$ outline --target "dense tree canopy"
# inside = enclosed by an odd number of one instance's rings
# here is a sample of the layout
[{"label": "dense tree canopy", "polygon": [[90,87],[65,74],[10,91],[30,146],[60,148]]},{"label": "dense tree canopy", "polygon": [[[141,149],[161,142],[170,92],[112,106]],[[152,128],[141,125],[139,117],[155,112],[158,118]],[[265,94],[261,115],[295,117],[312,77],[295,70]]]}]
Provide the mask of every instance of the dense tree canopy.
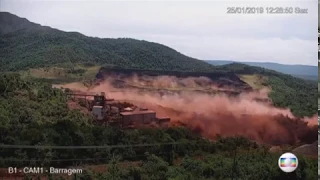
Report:
[{"label": "dense tree canopy", "polygon": [[116,66],[126,68],[142,68],[163,70],[168,69],[174,70],[195,71],[210,71],[214,66],[199,60],[188,57],[170,48],[160,44],[126,38],[114,39],[104,39],[89,37],[83,35],[79,33],[61,31],[47,27],[40,27],[32,30],[21,30],[0,36],[0,71],[8,71],[22,70],[28,68],[35,68],[56,65],[65,66],[66,64],[81,63],[95,63],[101,65]]}]

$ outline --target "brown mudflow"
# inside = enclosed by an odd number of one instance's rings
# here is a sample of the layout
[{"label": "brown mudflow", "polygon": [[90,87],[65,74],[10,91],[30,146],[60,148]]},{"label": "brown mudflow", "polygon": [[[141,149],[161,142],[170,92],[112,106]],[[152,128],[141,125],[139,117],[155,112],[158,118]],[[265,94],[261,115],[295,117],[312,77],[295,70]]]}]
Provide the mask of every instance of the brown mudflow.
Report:
[{"label": "brown mudflow", "polygon": [[[126,101],[155,110],[158,117],[170,117],[172,126],[183,124],[193,130],[200,133],[205,137],[213,139],[218,135],[225,136],[229,136],[240,135],[245,136],[259,143],[274,145],[305,143],[312,143],[317,140],[317,116],[301,118],[297,118],[291,113],[289,109],[282,109],[272,106],[268,97],[268,90],[252,91],[239,93],[239,90],[231,86],[223,86],[220,84],[216,84],[209,79],[204,77],[196,78],[179,78],[171,76],[158,76],[154,77],[146,76],[135,76],[122,78],[114,76],[110,76],[97,85],[89,89],[76,83],[66,85],[63,87],[85,92],[105,92],[107,96],[116,100],[122,100]],[[231,96],[229,92],[238,92],[236,96]],[[164,89],[169,89],[171,93],[162,91]],[[211,93],[215,93],[214,97]]]}]

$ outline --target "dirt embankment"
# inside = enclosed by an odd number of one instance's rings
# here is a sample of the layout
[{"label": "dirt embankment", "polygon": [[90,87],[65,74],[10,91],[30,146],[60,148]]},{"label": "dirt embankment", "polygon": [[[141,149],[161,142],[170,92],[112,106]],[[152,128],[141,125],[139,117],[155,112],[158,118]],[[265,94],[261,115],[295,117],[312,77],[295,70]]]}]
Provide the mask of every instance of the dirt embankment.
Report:
[{"label": "dirt embankment", "polygon": [[[201,92],[206,90],[213,91],[234,91],[238,92],[240,90],[228,84],[218,84],[222,81],[214,81],[205,77],[196,78],[192,77],[158,76],[138,76],[140,75],[124,76],[114,75],[109,74],[96,86],[89,89],[79,85],[73,84],[64,86],[71,89],[76,89],[85,92],[105,92],[107,96],[119,100],[123,100],[133,102],[137,105],[149,108],[155,110],[159,116],[171,117],[171,125],[183,124],[207,137],[213,139],[215,138],[217,134],[224,136],[242,135],[258,142],[273,145],[304,143],[312,143],[317,140],[317,114],[313,117],[297,118],[287,109],[277,108],[271,105],[271,101],[268,97],[269,90],[265,89],[258,91],[251,91],[245,90],[236,96],[231,96],[226,93],[212,95]],[[131,85],[130,87],[126,86],[119,87],[114,85],[114,82],[120,80],[126,85]],[[155,91],[153,89],[168,89],[171,93]],[[183,90],[190,88],[200,88],[199,91],[189,91]],[[172,92],[172,89],[181,89],[179,93]],[[141,93],[141,87],[151,91],[146,90]]]}]

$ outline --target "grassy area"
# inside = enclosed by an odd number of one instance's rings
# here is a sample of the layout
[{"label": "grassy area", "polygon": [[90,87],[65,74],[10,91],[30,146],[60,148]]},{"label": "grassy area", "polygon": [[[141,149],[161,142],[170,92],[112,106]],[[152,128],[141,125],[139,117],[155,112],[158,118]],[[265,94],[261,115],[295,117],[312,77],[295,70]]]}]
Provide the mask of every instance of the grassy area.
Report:
[{"label": "grassy area", "polygon": [[261,75],[255,74],[251,74],[253,75],[239,75],[240,79],[247,83],[248,84],[254,89],[260,89],[266,86],[263,84],[267,81],[267,77]]},{"label": "grassy area", "polygon": [[95,66],[97,65],[87,67],[83,65],[78,64],[71,68],[56,67],[44,68],[31,69],[19,72],[22,76],[23,77],[30,77],[34,78],[41,79],[44,81],[56,84],[75,82],[81,82],[88,81],[94,79],[100,68],[100,66]]}]

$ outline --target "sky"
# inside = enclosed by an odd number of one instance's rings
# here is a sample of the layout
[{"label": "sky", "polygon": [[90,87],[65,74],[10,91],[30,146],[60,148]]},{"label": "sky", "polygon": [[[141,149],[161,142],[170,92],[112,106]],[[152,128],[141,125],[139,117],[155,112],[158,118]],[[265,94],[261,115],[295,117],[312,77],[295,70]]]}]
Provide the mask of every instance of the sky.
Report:
[{"label": "sky", "polygon": [[[241,0],[181,1],[158,1],[154,0],[144,1],[118,1],[96,0],[87,1],[83,0],[0,0],[0,11],[6,11],[26,18],[30,21],[65,31],[76,31],[88,36],[104,38],[114,38],[125,37],[132,38],[160,43],[170,47],[186,55],[203,60],[225,60],[259,62],[275,62],[285,64],[293,64],[318,65],[317,27],[318,11],[317,0],[257,0],[245,1]],[[267,7],[287,7],[294,8],[308,9],[308,14],[267,14]],[[265,11],[261,14],[227,14],[228,7],[262,7]]]}]

